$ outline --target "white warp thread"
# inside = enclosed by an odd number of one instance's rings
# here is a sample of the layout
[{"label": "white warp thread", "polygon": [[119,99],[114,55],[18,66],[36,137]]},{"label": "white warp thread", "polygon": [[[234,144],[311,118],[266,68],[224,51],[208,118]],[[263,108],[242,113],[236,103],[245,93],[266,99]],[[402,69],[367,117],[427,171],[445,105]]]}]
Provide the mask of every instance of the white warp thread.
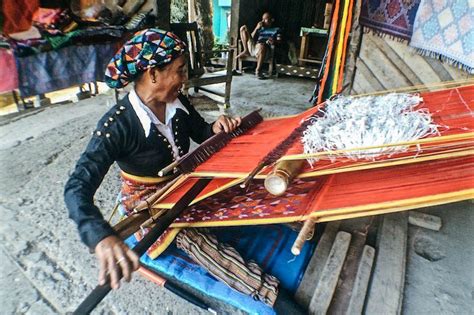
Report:
[{"label": "white warp thread", "polygon": [[[363,147],[376,146],[416,140],[428,135],[439,134],[437,125],[433,123],[431,116],[427,109],[414,109],[423,99],[417,95],[393,93],[382,96],[372,96],[356,98],[340,96],[333,100],[326,102],[325,113],[323,117],[310,119],[314,120],[303,133],[302,141],[304,148],[304,153],[308,154],[325,151],[345,150]],[[369,159],[373,160],[380,155],[389,155],[407,150],[407,146],[388,147],[344,152],[343,156],[353,159]],[[311,165],[320,159],[315,157],[307,160]],[[329,154],[328,157],[332,160],[341,155]]]}]

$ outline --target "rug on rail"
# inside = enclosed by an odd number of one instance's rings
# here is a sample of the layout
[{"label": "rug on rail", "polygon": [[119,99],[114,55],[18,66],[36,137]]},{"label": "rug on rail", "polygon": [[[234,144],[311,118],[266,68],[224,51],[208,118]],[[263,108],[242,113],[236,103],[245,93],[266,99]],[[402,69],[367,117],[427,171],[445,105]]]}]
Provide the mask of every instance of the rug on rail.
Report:
[{"label": "rug on rail", "polygon": [[419,53],[423,55],[443,60],[470,73],[474,73],[474,6],[472,1],[467,0],[445,1],[422,0],[415,19],[413,35],[409,46],[416,48]]},{"label": "rug on rail", "polygon": [[360,18],[360,24],[377,34],[381,35],[386,34],[406,40],[410,39],[412,35],[413,27],[420,0],[384,0],[380,1],[368,0],[363,0],[362,2]]}]

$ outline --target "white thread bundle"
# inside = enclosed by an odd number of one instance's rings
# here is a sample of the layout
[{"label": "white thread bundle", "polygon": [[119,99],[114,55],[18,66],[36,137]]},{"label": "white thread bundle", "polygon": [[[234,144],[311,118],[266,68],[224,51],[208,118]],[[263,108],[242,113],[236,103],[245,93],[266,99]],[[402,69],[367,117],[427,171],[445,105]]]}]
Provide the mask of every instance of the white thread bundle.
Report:
[{"label": "white thread bundle", "polygon": [[[315,121],[304,131],[302,139],[304,149],[304,153],[308,154],[325,151],[345,150],[363,147],[378,146],[394,143],[412,141],[433,134],[439,134],[437,125],[433,123],[430,113],[425,109],[414,109],[422,100],[420,96],[407,94],[392,93],[382,96],[374,96],[355,98],[342,96],[326,102],[325,113],[322,118],[311,118]],[[343,152],[343,156],[353,159],[374,159],[380,155],[391,154],[406,151],[408,146],[387,147]],[[315,157],[307,160],[311,164],[320,159]],[[331,160],[335,160],[336,154],[328,154]]]}]

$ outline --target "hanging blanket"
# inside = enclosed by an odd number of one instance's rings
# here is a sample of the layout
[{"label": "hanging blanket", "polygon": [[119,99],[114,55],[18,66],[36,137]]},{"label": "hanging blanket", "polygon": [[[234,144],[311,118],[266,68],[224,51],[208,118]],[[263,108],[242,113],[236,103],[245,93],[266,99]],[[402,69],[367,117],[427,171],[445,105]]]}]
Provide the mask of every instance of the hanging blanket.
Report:
[{"label": "hanging blanket", "polygon": [[3,80],[0,80],[0,93],[7,92],[14,90],[18,88],[18,81],[17,70],[12,50],[0,48],[0,76]]},{"label": "hanging blanket", "polygon": [[409,40],[412,34],[413,24],[420,0],[383,0],[379,1],[369,0],[363,0],[362,3],[360,19],[360,24],[370,29],[379,34],[388,34],[402,39]]},{"label": "hanging blanket", "polygon": [[413,35],[410,45],[418,50],[420,54],[442,59],[471,73],[474,73],[474,6],[471,0],[444,1],[422,0],[415,21]]}]

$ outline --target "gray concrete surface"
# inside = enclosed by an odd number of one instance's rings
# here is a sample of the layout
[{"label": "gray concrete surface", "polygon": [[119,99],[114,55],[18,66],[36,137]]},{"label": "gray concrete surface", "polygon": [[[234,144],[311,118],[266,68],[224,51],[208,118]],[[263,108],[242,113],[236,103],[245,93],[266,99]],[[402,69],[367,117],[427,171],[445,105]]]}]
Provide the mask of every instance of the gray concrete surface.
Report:
[{"label": "gray concrete surface", "polygon": [[[96,97],[71,104],[50,106],[14,117],[0,118],[0,314],[60,314],[73,310],[92,289],[96,284],[98,272],[95,259],[81,243],[74,224],[68,219],[62,196],[65,181],[88,140],[91,132],[99,118],[114,102],[111,92]],[[468,313],[472,308],[473,295],[472,266],[473,262],[474,220],[472,203],[457,203],[445,208],[436,208],[434,213],[443,219],[443,227],[440,232],[411,228],[405,291],[404,314],[440,314]],[[309,107],[308,101],[315,83],[305,80],[288,78],[260,81],[249,75],[234,78],[230,113],[242,115],[262,106],[264,115],[269,116],[292,114]],[[133,280],[108,296],[93,314],[204,314],[205,312],[185,302],[137,275]],[[119,187],[118,168],[113,166],[95,197],[96,202],[105,214],[112,208],[114,199]],[[207,301],[222,314],[239,314],[236,310],[219,302]],[[210,121],[219,115],[219,111],[213,106],[200,112]]]}]

